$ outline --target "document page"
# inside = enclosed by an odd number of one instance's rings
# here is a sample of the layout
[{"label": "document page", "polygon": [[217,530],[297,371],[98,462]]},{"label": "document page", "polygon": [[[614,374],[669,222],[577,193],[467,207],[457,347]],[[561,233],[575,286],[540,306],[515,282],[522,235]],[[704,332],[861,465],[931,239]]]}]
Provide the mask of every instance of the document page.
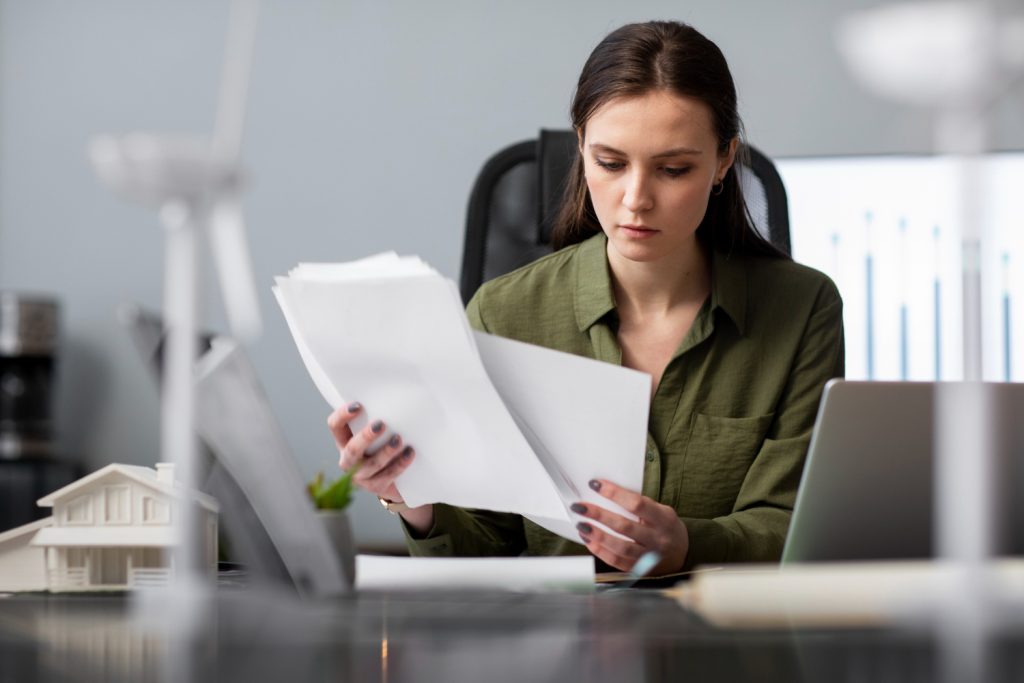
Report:
[{"label": "document page", "polygon": [[[481,332],[474,332],[478,350],[490,378],[509,410],[528,426],[523,432],[548,471],[568,506],[577,501],[594,503],[629,518],[636,517],[590,488],[588,484],[591,479],[606,479],[637,492],[642,487],[651,379],[646,373]],[[532,521],[572,540],[579,539],[575,527],[577,516],[570,513],[568,517],[553,520],[529,514]]]},{"label": "document page", "polygon": [[395,484],[409,506],[437,503],[521,514],[569,540],[577,541],[576,516],[567,509],[575,501],[588,501],[629,516],[626,512],[589,488],[589,480],[602,477],[639,492],[642,484],[650,376],[618,366],[470,330],[455,284],[415,258],[384,254],[348,264],[303,264],[278,280],[274,291],[310,376],[327,402],[335,408],[355,399],[364,404],[365,419],[380,419],[417,449],[417,457]]},{"label": "document page", "polygon": [[490,381],[477,354],[459,298],[448,280],[423,266],[412,268],[385,255],[345,268],[349,264],[302,266],[287,277],[277,279],[276,293],[309,372],[333,408],[354,400],[362,402],[368,419],[381,419],[417,449],[417,458],[396,482],[403,499],[412,506],[441,502],[459,506],[559,518],[565,515],[563,505],[549,477],[512,419]]}]

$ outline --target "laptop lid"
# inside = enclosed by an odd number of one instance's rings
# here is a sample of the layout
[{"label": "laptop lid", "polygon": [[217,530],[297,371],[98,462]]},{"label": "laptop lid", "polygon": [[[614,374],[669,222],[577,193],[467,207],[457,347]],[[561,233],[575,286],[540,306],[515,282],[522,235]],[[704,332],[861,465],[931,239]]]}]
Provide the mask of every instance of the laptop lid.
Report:
[{"label": "laptop lid", "polygon": [[[323,596],[345,593],[353,586],[355,547],[336,548],[308,498],[304,482],[258,378],[242,347],[227,337],[205,337],[200,345],[202,353],[196,365],[196,422],[202,446],[212,460],[205,488],[221,503],[221,515],[231,542],[231,548],[256,582],[288,583],[302,595]],[[147,365],[159,373],[163,336],[161,318],[130,306],[120,313]]]},{"label": "laptop lid", "polygon": [[[935,477],[934,458],[934,412],[935,382],[856,382],[833,380],[826,385],[812,435],[804,472],[781,562],[921,559],[935,557],[933,514]],[[1005,523],[996,537],[999,554],[1024,555],[1024,508],[1010,492],[1024,481],[1024,384],[988,384],[994,394],[992,424],[1000,438],[995,439],[1004,504],[996,519]]]}]

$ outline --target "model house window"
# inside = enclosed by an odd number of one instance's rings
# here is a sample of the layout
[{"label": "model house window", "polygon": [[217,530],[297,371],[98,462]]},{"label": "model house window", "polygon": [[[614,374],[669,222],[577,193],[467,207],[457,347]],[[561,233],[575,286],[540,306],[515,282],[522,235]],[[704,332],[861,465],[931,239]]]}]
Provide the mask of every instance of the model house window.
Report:
[{"label": "model house window", "polygon": [[169,507],[166,502],[149,497],[143,497],[143,523],[164,524],[169,523]]},{"label": "model house window", "polygon": [[83,496],[69,502],[65,509],[65,521],[69,524],[92,524],[92,513],[91,498],[88,496]]},{"label": "model house window", "polygon": [[105,514],[104,521],[107,523],[118,524],[128,523],[130,520],[130,488],[127,486],[109,486],[104,488],[104,506]]},{"label": "model house window", "polygon": [[70,568],[81,568],[86,566],[86,550],[81,548],[69,548],[67,552],[67,566]]}]

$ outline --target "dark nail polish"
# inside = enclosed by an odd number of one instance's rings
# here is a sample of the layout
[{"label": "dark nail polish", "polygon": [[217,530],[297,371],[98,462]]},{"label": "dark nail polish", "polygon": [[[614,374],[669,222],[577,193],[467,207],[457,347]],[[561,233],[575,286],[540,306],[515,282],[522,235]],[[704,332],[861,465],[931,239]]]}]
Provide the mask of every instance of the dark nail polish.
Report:
[{"label": "dark nail polish", "polygon": [[388,444],[390,448],[396,448],[399,444],[401,440],[399,435],[395,434],[389,439]]},{"label": "dark nail polish", "polygon": [[371,424],[371,431],[376,434],[379,434],[383,429],[383,421],[377,420]]},{"label": "dark nail polish", "polygon": [[587,509],[585,505],[578,503],[574,503],[570,506],[570,510],[575,513],[582,514],[586,513]]},{"label": "dark nail polish", "polygon": [[347,410],[350,414],[358,412],[362,407],[359,402],[354,402],[347,405]]},{"label": "dark nail polish", "polygon": [[408,459],[412,457],[413,453],[413,448],[410,446],[406,446],[402,451],[401,455],[404,459]]},{"label": "dark nail polish", "polygon": [[577,530],[582,534],[587,535],[591,534],[593,532],[593,528],[589,523],[581,522],[576,525]]},{"label": "dark nail polish", "polygon": [[601,483],[595,479],[593,479],[588,482],[589,487],[595,491],[600,491],[601,487]]}]

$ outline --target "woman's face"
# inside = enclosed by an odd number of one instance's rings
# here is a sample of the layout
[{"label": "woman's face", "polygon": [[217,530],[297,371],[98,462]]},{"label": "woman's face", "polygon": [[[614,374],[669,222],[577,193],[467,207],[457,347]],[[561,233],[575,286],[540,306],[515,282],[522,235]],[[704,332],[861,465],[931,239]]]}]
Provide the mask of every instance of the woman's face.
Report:
[{"label": "woman's face", "polygon": [[665,91],[654,91],[644,95],[614,99],[597,109],[586,124],[581,143],[587,185],[597,217],[609,240],[609,256],[636,261],[652,261],[676,256],[697,248],[696,231],[705,214],[713,185],[721,180],[732,163],[736,145],[734,139],[725,155],[719,155],[710,107],[698,100],[679,96]]}]

